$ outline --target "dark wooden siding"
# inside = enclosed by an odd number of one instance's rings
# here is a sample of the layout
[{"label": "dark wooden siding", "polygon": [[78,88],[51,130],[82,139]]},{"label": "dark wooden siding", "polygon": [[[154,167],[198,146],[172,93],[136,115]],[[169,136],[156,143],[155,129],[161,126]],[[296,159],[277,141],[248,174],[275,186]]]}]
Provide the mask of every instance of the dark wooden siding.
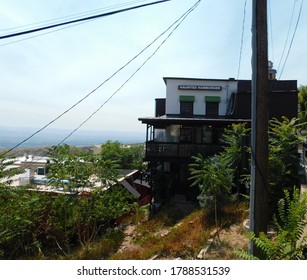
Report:
[{"label": "dark wooden siding", "polygon": [[156,100],[155,98],[156,104],[155,104],[156,106],[155,117],[159,117],[165,115],[166,111],[165,106],[166,108],[166,99],[164,98],[157,98]]},{"label": "dark wooden siding", "polygon": [[[297,85],[297,81],[277,81],[269,81],[269,119],[276,118],[280,119],[283,115],[290,119],[296,117],[298,113],[298,100]],[[238,82],[238,91],[234,100],[234,108],[232,117],[236,118],[247,119],[251,119],[251,81],[244,80]]]}]

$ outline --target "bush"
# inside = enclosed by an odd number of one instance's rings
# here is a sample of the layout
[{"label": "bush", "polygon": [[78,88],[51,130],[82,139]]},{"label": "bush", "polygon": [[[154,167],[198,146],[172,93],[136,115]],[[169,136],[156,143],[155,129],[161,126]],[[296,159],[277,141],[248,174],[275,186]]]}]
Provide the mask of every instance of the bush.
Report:
[{"label": "bush", "polygon": [[[290,260],[307,259],[306,251],[307,249],[307,237],[304,231],[307,224],[305,218],[307,211],[307,195],[301,197],[299,191],[295,189],[291,198],[290,192],[286,190],[284,193],[285,197],[278,202],[278,214],[274,217],[276,232],[276,237],[270,238],[264,233],[260,233],[259,237],[256,237],[254,233],[249,233],[250,238],[257,248],[259,248],[261,254],[259,258],[269,260]],[[247,259],[257,259],[253,256],[244,252],[237,252],[237,254],[240,258]]]},{"label": "bush", "polygon": [[81,245],[85,248],[98,238],[105,234],[107,229],[112,227],[116,218],[130,211],[130,208],[133,201],[131,195],[123,188],[119,186],[116,186],[106,191],[97,190],[86,196],[58,194],[58,195],[25,190],[13,190],[6,188],[0,188],[0,257],[4,259],[37,258],[42,258],[69,254],[73,248]]}]

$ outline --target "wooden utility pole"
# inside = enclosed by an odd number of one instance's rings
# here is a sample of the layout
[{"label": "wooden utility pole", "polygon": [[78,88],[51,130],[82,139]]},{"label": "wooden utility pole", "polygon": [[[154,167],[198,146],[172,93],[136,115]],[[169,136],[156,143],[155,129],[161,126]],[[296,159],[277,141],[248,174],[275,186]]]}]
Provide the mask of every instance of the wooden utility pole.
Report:
[{"label": "wooden utility pole", "polygon": [[[250,230],[258,236],[260,232],[267,232],[268,216],[268,118],[268,68],[268,56],[267,23],[267,0],[253,0],[252,48],[253,53],[252,58],[252,129],[251,142],[252,152],[251,175],[250,210]],[[252,242],[250,245],[250,252],[255,256],[259,256],[259,250]]]}]

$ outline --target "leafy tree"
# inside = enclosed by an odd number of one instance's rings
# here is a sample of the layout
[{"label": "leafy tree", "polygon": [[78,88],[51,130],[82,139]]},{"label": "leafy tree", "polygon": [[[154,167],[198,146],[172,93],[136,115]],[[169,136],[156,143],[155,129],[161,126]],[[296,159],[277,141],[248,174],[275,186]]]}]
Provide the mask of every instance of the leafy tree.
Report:
[{"label": "leafy tree", "polygon": [[121,143],[118,141],[112,141],[108,140],[108,141],[101,145],[100,157],[105,160],[120,161],[120,160],[122,153]]},{"label": "leafy tree", "polygon": [[8,178],[9,178],[15,175],[20,174],[24,172],[22,169],[18,168],[10,168],[8,167],[14,163],[14,160],[10,160],[6,159],[3,155],[0,155],[0,187],[7,186],[9,186],[9,181],[4,182],[6,183],[1,183],[1,179]]},{"label": "leafy tree", "polygon": [[233,124],[230,128],[226,129],[223,135],[224,151],[221,153],[208,158],[200,154],[197,156],[191,157],[194,159],[194,163],[189,165],[189,170],[191,174],[190,180],[192,180],[192,186],[198,186],[201,192],[198,199],[202,207],[214,207],[215,211],[215,220],[217,226],[217,210],[218,204],[222,204],[230,195],[232,191],[232,187],[236,184],[238,193],[244,192],[242,189],[240,179],[242,175],[246,174],[247,170],[245,170],[247,150],[246,144],[250,131],[246,124]]},{"label": "leafy tree", "polygon": [[82,196],[76,199],[75,208],[75,213],[72,220],[75,227],[76,234],[77,234],[79,243],[86,247],[99,235],[101,235],[111,224],[116,218],[120,217],[130,211],[134,197],[125,189],[117,184],[108,190],[96,189],[92,191],[90,195]]},{"label": "leafy tree", "polygon": [[119,166],[117,162],[110,159],[104,159],[99,155],[95,155],[90,157],[90,163],[93,167],[93,172],[94,176],[92,176],[96,179],[95,181],[99,183],[100,182],[103,187],[109,187],[111,186],[117,181],[119,172],[118,173]]},{"label": "leafy tree", "polygon": [[78,213],[78,210],[76,206],[77,201],[77,197],[74,195],[69,195],[62,193],[58,193],[60,194],[54,196],[50,195],[49,199],[49,203],[47,204],[48,210],[44,228],[45,230],[44,235],[46,240],[48,240],[45,245],[48,250],[55,248],[59,250],[59,252],[65,255],[70,252],[72,247],[76,245],[76,217]]},{"label": "leafy tree", "polygon": [[42,247],[40,237],[43,231],[43,218],[45,211],[44,207],[48,204],[42,195],[36,194],[23,189],[13,190],[9,188],[0,188],[0,253],[2,254],[2,258],[9,259],[13,259],[19,256],[28,256],[39,253]]},{"label": "leafy tree", "polygon": [[[91,193],[73,194],[54,194],[42,193],[21,188],[16,190],[0,186],[0,258],[7,259],[30,258],[39,255],[43,256],[51,252],[61,253],[65,255],[78,245],[87,246],[99,236],[105,233],[108,227],[112,226],[114,220],[130,211],[134,198],[128,191],[117,183],[117,164],[109,159],[103,159],[98,155],[90,155],[68,145],[51,148],[50,153],[52,158],[48,167],[51,184],[60,187],[71,188],[93,187],[97,181],[102,183],[103,188],[92,188]],[[9,174],[6,169],[7,161],[0,160],[0,175],[5,177]]]},{"label": "leafy tree", "polygon": [[285,117],[281,120],[274,119],[270,121],[269,140],[269,199],[271,214],[276,212],[277,203],[282,198],[285,189],[291,190],[295,186],[299,187],[298,167],[299,169],[299,160],[297,156],[298,146],[300,143],[297,133],[298,129],[301,125],[298,120],[294,118],[290,120]]},{"label": "leafy tree", "polygon": [[246,176],[249,172],[249,160],[250,154],[248,150],[248,145],[250,134],[250,129],[246,123],[240,123],[238,124],[233,124],[228,128],[224,130],[223,137],[224,149],[221,155],[224,159],[234,170],[234,184],[237,189],[237,193],[246,193],[245,186],[246,185],[242,185],[242,176]]},{"label": "leafy tree", "polygon": [[69,145],[65,144],[66,145],[59,146],[55,146],[50,149],[49,154],[51,156],[51,160],[50,164],[48,164],[47,168],[48,172],[47,176],[50,180],[51,185],[58,187],[65,187],[65,183],[64,182],[68,180],[69,173],[68,171],[67,164],[69,164],[69,160],[68,159],[70,154],[72,153],[71,148]]},{"label": "leafy tree", "polygon": [[300,122],[300,123],[304,124],[305,129],[306,128],[307,118],[307,86],[300,86],[299,89],[298,97],[299,109],[298,115]]},{"label": "leafy tree", "polygon": [[64,255],[70,253],[77,245],[87,246],[98,237],[104,234],[108,228],[113,226],[115,219],[129,212],[133,206],[134,198],[126,189],[119,185],[115,185],[107,190],[95,189],[91,194],[85,195],[75,195],[43,193],[21,189],[13,190],[9,188],[0,188],[0,259],[10,259],[31,258],[39,256],[43,257],[49,255],[53,256],[54,253]]},{"label": "leafy tree", "polygon": [[90,155],[79,150],[66,144],[61,146],[53,147],[50,152],[51,158],[51,162],[48,167],[48,173],[47,175],[50,180],[50,184],[57,187],[62,186],[65,190],[67,187],[70,191],[73,188],[92,187],[93,183],[90,179],[94,173],[93,169],[93,165],[90,163],[91,159]]},{"label": "leafy tree", "polygon": [[122,146],[122,157],[121,162],[123,170],[124,169],[137,169],[141,171],[144,169],[143,159],[144,157],[144,145],[142,144],[133,144],[135,145]]},{"label": "leafy tree", "polygon": [[137,169],[142,170],[143,168],[144,149],[144,145],[124,145],[117,141],[108,141],[101,145],[101,149],[100,156],[103,160],[110,160],[118,163],[120,169]]},{"label": "leafy tree", "polygon": [[217,214],[218,202],[222,202],[226,197],[230,196],[233,179],[233,169],[231,169],[227,161],[220,155],[215,155],[211,157],[207,158],[200,154],[197,156],[193,156],[194,163],[190,164],[189,168],[191,175],[190,180],[193,181],[191,186],[199,186],[201,192],[198,197],[201,207],[214,207],[215,213],[215,219],[216,227],[218,227]]}]

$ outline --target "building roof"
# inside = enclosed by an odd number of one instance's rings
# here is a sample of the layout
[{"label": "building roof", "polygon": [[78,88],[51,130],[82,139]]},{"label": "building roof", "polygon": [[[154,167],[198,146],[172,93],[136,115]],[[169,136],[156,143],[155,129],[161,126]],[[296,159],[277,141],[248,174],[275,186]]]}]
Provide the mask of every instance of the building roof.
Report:
[{"label": "building roof", "polygon": [[159,124],[163,125],[176,124],[216,124],[220,123],[221,124],[242,123],[251,122],[251,120],[249,119],[240,119],[230,118],[226,116],[217,117],[213,118],[207,117],[205,116],[195,115],[191,118],[187,118],[182,117],[179,115],[162,115],[164,116],[156,117],[151,117],[139,118],[138,120],[143,122],[141,123],[151,124],[155,124],[155,125]]},{"label": "building roof", "polygon": [[194,81],[192,80],[197,81],[195,80],[200,81],[238,81],[234,78],[224,79],[217,79],[201,78],[195,78],[179,77],[163,77],[163,79],[165,83],[166,84],[167,84],[167,80],[181,80]]}]

